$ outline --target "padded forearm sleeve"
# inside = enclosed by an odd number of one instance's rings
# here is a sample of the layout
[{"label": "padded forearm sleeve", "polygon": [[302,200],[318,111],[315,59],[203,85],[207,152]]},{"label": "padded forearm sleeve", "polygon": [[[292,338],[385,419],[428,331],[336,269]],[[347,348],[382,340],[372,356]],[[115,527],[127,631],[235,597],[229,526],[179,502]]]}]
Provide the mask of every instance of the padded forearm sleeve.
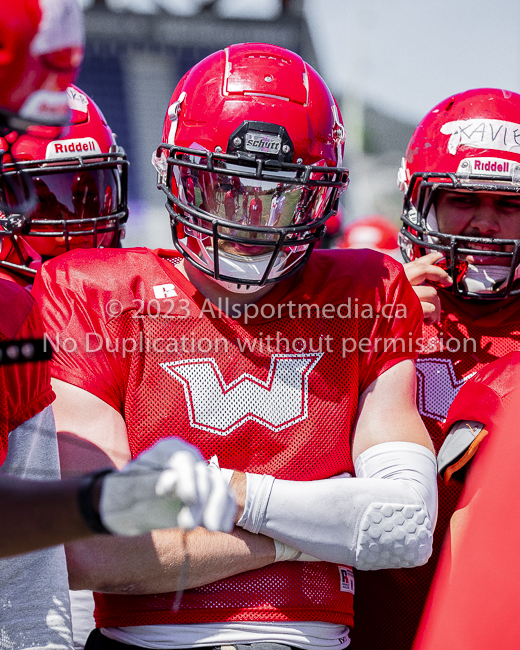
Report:
[{"label": "padded forearm sleeve", "polygon": [[238,524],[251,532],[264,534],[322,560],[354,566],[363,570],[420,566],[425,563],[431,554],[433,530],[437,513],[436,461],[433,453],[421,445],[407,442],[390,442],[374,446],[362,453],[356,461],[356,478],[328,479],[308,482],[276,480],[272,476],[247,474],[247,492],[244,512]]}]

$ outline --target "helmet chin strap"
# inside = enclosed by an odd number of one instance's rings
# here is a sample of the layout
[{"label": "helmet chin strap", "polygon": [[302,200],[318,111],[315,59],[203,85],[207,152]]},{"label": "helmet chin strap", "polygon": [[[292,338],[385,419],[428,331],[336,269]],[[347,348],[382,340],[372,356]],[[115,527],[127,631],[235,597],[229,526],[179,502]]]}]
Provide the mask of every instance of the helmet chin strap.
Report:
[{"label": "helmet chin strap", "polygon": [[[244,293],[253,294],[264,288],[262,285],[254,284],[247,284],[247,280],[257,280],[262,278],[271,259],[271,255],[265,255],[254,257],[249,256],[243,259],[237,256],[219,252],[219,267],[220,271],[223,275],[240,277],[242,281],[239,285],[225,280],[216,280],[216,282],[231,292],[243,294]],[[281,252],[273,268],[275,275],[277,267],[283,266],[286,255]]]},{"label": "helmet chin strap", "polygon": [[259,285],[235,284],[225,281],[219,280],[215,280],[216,283],[231,293],[242,294],[253,294],[259,291],[265,287]]},{"label": "helmet chin strap", "polygon": [[[479,293],[486,293],[493,294],[501,289],[508,276],[510,267],[491,265],[476,265],[470,264],[464,276],[461,281],[468,291]],[[520,265],[515,270],[514,281],[520,277]]]},{"label": "helmet chin strap", "polygon": [[468,291],[476,293],[495,293],[497,283],[499,284],[506,279],[509,272],[509,267],[494,265],[479,265],[469,264],[466,272],[461,282]]}]

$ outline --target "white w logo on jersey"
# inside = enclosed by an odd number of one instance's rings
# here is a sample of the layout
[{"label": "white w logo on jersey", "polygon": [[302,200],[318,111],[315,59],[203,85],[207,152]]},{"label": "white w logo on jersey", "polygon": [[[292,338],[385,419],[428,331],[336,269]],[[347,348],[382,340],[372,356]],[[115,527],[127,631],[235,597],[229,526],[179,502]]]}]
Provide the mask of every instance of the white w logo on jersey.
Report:
[{"label": "white w logo on jersey", "polygon": [[451,359],[437,358],[417,359],[416,368],[418,380],[418,409],[421,416],[444,422],[446,418],[451,405],[463,384],[476,373],[474,372],[458,381]]},{"label": "white w logo on jersey", "polygon": [[269,373],[265,382],[245,372],[230,384],[226,383],[214,358],[201,358],[160,364],[163,369],[183,384],[191,427],[225,436],[247,421],[255,421],[273,431],[280,431],[308,418],[308,376],[324,354],[322,353],[294,354],[274,354],[271,358]]}]

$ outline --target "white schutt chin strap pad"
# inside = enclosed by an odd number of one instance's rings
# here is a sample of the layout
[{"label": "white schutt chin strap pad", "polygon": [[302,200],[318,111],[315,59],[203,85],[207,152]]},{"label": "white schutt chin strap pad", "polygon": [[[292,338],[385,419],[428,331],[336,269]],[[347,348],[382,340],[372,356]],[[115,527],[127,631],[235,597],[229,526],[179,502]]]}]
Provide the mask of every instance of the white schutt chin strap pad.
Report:
[{"label": "white schutt chin strap pad", "polygon": [[327,479],[316,481],[294,481],[276,480],[271,476],[247,474],[247,492],[244,513],[237,524],[252,532],[266,535],[317,559],[352,566],[362,570],[421,566],[431,556],[433,533],[437,512],[436,462],[433,453],[422,445],[405,442],[390,442],[372,446],[356,459],[356,478]]}]

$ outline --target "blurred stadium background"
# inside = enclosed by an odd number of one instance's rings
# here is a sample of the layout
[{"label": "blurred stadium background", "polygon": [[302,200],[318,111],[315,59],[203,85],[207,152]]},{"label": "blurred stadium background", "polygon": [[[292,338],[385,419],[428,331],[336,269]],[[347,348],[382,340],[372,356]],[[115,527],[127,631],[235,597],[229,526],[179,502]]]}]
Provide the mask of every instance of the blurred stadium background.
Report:
[{"label": "blurred stadium background", "polygon": [[515,0],[495,0],[492,6],[483,0],[360,0],[82,0],[85,9],[87,36],[86,55],[78,85],[96,100],[130,159],[130,216],[125,246],[171,247],[171,236],[162,193],[156,191],[155,172],[150,163],[152,152],[160,142],[163,118],[171,93],[184,72],[205,56],[234,42],[261,41],[281,45],[297,52],[321,73],[340,103],[347,131],[346,163],[351,171],[351,187],[343,196],[342,219],[345,224],[364,215],[379,214],[398,224],[401,199],[395,181],[397,169],[415,124],[434,105],[452,93],[479,86],[501,87],[520,92],[520,4]]}]

